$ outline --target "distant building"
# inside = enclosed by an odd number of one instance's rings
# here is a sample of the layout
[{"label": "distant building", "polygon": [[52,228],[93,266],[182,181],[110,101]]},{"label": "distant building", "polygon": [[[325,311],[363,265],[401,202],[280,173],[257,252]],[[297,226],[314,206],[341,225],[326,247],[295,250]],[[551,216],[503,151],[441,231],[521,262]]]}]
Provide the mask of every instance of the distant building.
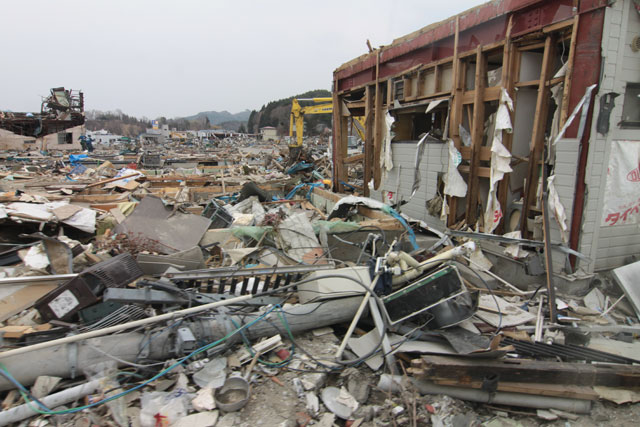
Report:
[{"label": "distant building", "polygon": [[87,131],[86,133],[87,137],[91,137],[94,141],[94,146],[95,144],[106,145],[112,145],[118,142],[123,136],[112,134],[108,131],[103,129],[102,130],[92,131]]},{"label": "distant building", "polygon": [[47,135],[42,138],[37,139],[33,137],[19,135],[5,130],[0,129],[0,150],[16,150],[21,151],[34,150],[54,150],[75,151],[83,149],[79,141],[80,136],[85,134],[85,126],[82,125],[73,127],[57,133]]},{"label": "distant building", "polygon": [[266,127],[260,128],[260,134],[263,141],[278,141],[279,139],[277,133],[277,129],[274,127],[268,126]]}]

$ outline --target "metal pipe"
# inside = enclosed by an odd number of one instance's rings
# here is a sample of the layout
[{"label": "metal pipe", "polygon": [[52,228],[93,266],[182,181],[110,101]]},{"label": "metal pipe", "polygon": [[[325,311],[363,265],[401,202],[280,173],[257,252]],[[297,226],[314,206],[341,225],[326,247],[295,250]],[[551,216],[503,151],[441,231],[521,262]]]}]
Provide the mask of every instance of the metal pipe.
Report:
[{"label": "metal pipe", "polygon": [[409,383],[403,376],[394,376],[382,374],[378,387],[385,391],[397,391],[412,384],[421,394],[444,394],[454,398],[476,402],[544,409],[551,408],[581,414],[588,414],[591,409],[591,402],[587,400],[574,399],[561,397],[536,395],[510,392],[500,392],[490,393],[480,389],[476,389],[438,385],[427,381],[411,378]]},{"label": "metal pipe", "polygon": [[[144,363],[139,360],[159,361],[178,356],[174,352],[174,341],[175,328],[169,326],[161,328],[156,334],[151,335],[140,332],[131,332],[93,338],[80,342],[70,344],[58,343],[44,351],[32,352],[25,354],[14,354],[3,358],[1,362],[16,380],[26,386],[32,385],[39,376],[46,375],[67,378],[72,377],[77,372],[81,374],[86,368],[111,359],[116,361],[118,366],[124,366],[128,363]],[[272,311],[264,320],[253,325],[245,330],[244,335],[249,339],[288,333],[287,329],[282,322],[280,316],[284,317],[293,334],[339,323],[350,321],[356,312],[361,301],[361,296],[290,306],[284,312]],[[183,322],[179,325],[190,327],[197,339],[203,342],[213,342],[223,338],[238,327],[247,324],[263,313],[257,312],[238,316],[216,315],[212,317]],[[0,391],[8,390],[15,387],[7,380],[0,375]],[[149,351],[146,356],[140,353]],[[235,335],[236,340],[240,339],[239,335]],[[233,339],[227,343],[234,343]]]},{"label": "metal pipe", "polygon": [[79,274],[60,274],[58,275],[30,276],[12,277],[4,278],[0,278],[0,285],[28,284],[35,283],[68,280],[74,278]]},{"label": "metal pipe", "polygon": [[[95,392],[98,388],[102,379],[96,379],[42,398],[40,400],[44,405],[50,408],[54,408],[76,400]],[[13,423],[17,422],[38,414],[39,413],[32,409],[33,405],[24,404],[19,406],[6,410],[0,412],[0,426],[4,426]]]},{"label": "metal pipe", "polygon": [[236,303],[252,298],[252,295],[245,295],[230,299],[181,310],[152,317],[138,320],[106,328],[75,335],[68,336],[60,339],[44,342],[0,353],[0,359],[4,359],[11,356],[14,356],[59,345],[80,341],[108,334],[165,320],[172,319],[218,307]]}]

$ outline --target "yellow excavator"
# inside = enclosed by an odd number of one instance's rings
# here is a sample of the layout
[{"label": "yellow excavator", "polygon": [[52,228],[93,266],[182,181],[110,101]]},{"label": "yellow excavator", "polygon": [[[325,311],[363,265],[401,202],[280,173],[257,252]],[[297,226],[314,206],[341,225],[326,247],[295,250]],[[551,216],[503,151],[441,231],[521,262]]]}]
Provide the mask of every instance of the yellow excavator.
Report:
[{"label": "yellow excavator", "polygon": [[[290,117],[290,128],[289,132],[290,140],[289,146],[290,152],[290,159],[297,159],[303,144],[304,120],[304,116],[308,114],[329,114],[333,113],[333,109],[332,98],[327,97],[325,98],[301,98],[293,99]],[[364,117],[352,117],[354,128],[364,142]],[[301,106],[299,102],[313,102],[313,105]],[[295,139],[293,139],[294,133],[295,129]]]}]

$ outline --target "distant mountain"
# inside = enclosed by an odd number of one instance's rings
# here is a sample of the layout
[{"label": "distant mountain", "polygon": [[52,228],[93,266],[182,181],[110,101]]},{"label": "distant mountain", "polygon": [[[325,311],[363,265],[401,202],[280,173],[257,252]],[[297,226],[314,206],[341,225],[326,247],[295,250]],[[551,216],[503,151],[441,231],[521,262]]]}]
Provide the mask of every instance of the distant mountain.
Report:
[{"label": "distant mountain", "polygon": [[208,118],[210,125],[219,125],[226,122],[246,122],[249,118],[251,111],[247,110],[237,113],[233,114],[225,110],[221,112],[214,111],[210,111],[200,112],[192,116],[181,118],[191,121],[204,121]]}]

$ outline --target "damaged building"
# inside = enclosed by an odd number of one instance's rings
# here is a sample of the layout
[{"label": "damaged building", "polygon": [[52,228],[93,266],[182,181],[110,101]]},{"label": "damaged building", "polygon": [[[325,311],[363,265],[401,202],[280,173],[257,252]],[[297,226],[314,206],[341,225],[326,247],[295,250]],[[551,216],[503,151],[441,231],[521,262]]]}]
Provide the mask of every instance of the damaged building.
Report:
[{"label": "damaged building", "polygon": [[[637,0],[495,0],[401,38],[341,66],[334,72],[334,98],[291,98],[292,137],[271,139],[268,126],[258,136],[222,130],[182,131],[151,129],[138,140],[97,131],[105,138],[81,153],[46,144],[46,138],[66,138],[85,123],[83,95],[55,87],[39,113],[0,113],[0,127],[19,139],[34,139],[40,153],[2,152],[0,177],[0,426],[48,426],[189,427],[198,426],[359,427],[404,426],[507,427],[541,425],[636,425],[640,415],[640,275],[638,213],[640,141],[633,138],[640,123],[638,90],[640,14]],[[334,116],[333,147],[322,137],[305,136],[299,100]]]},{"label": "damaged building", "polygon": [[[402,207],[402,212],[442,229],[446,226],[527,239],[542,240],[542,193],[546,193],[551,217],[550,240],[585,255],[581,258],[554,251],[554,270],[559,273],[590,272],[621,266],[640,251],[638,161],[640,150],[637,131],[640,124],[638,91],[640,70],[638,43],[640,24],[637,1],[569,0],[554,1],[506,0],[489,2],[441,22],[432,24],[341,65],[334,72],[334,148],[333,153],[335,190],[342,191],[348,182],[367,195]],[[347,156],[347,125],[349,116],[366,116],[366,138],[363,153]]]},{"label": "damaged building", "polygon": [[37,150],[54,150],[69,151],[82,149],[78,139],[85,134],[84,96],[81,91],[67,90],[63,87],[51,89],[50,95],[43,99],[40,113],[25,113],[4,111],[0,112],[0,149],[24,151]]}]

